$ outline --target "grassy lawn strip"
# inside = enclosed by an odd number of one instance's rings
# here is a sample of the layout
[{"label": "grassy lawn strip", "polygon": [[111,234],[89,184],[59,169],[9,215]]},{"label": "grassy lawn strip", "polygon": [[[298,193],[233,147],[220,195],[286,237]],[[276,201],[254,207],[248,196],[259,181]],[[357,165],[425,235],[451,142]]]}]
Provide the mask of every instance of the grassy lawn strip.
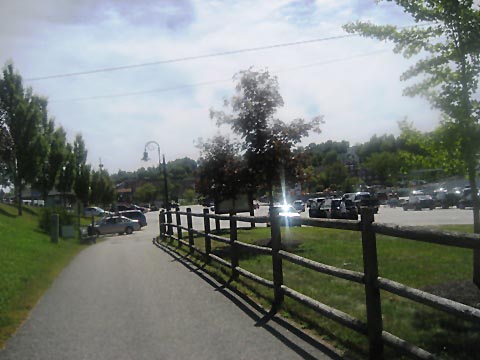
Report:
[{"label": "grassy lawn strip", "polygon": [[[380,276],[417,288],[433,292],[438,288],[466,289],[471,292],[472,262],[472,252],[468,250],[377,235],[377,244]],[[480,352],[480,326],[466,321],[461,321],[450,315],[382,291],[381,295],[384,329],[410,342],[444,358],[459,359],[475,359]],[[361,233],[309,227],[282,229],[282,242],[288,251],[319,262],[341,268],[363,272]],[[285,285],[366,322],[364,287],[358,284],[319,273],[284,261],[283,265]],[[313,331],[345,351],[347,356],[354,358],[366,358],[368,346],[366,338],[323,317],[286,297],[282,312],[283,316],[293,319],[303,327]],[[243,253],[240,259],[240,267],[268,279],[273,279],[270,256]],[[241,277],[233,286],[250,296],[266,308],[270,307],[272,296],[271,291],[247,279]],[[237,235],[240,241],[258,244],[266,244],[270,236],[270,228],[259,228],[252,230],[240,230]],[[213,262],[206,269],[222,281],[228,280],[230,271]],[[228,260],[228,253],[223,245],[212,241],[213,251]],[[471,231],[472,226],[455,226],[446,228],[453,231]],[[386,347],[386,358],[397,359],[402,357]],[[196,238],[196,246],[203,247],[203,238]]]},{"label": "grassy lawn strip", "polygon": [[38,219],[39,209],[31,207],[25,207],[23,216],[18,217],[16,208],[8,205],[0,204],[0,337],[0,349],[4,346],[5,342],[25,319],[30,311],[44,292],[52,283],[55,278],[60,272],[80,250],[85,247],[76,240],[72,239],[65,241],[60,239],[58,244],[50,243],[50,236],[38,230]]}]

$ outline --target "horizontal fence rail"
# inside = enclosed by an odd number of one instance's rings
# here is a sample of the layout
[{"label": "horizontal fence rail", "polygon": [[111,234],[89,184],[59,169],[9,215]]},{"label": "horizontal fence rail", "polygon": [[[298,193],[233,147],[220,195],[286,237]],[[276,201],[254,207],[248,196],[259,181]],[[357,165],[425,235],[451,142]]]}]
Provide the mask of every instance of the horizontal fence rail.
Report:
[{"label": "horizontal fence rail", "polygon": [[[464,234],[420,229],[412,227],[381,224],[375,224],[373,212],[367,208],[361,208],[361,221],[352,220],[312,219],[301,218],[294,224],[359,232],[361,236],[363,253],[364,272],[351,271],[321,263],[283,250],[281,243],[281,222],[278,215],[258,217],[248,216],[210,214],[207,208],[203,213],[192,213],[190,208],[185,211],[161,211],[159,216],[160,239],[176,240],[179,246],[187,246],[191,253],[197,252],[203,256],[207,262],[212,260],[230,269],[232,279],[242,276],[273,290],[274,294],[274,302],[271,308],[276,310],[283,303],[284,295],[295,300],[324,316],[366,336],[369,342],[369,354],[371,359],[383,359],[383,346],[386,344],[409,356],[420,359],[435,359],[434,355],[383,330],[380,296],[380,289],[451,314],[460,318],[480,323],[480,310],[475,308],[425,292],[379,276],[376,243],[376,234],[384,235],[441,245],[480,250],[480,236],[476,234]],[[322,303],[283,284],[283,260],[314,271],[363,285],[365,289],[366,299],[367,321],[363,322],[339,310]],[[239,251],[248,251],[272,257],[273,281],[239,267]],[[237,239],[237,222],[250,223],[252,228],[258,223],[266,223],[271,226],[269,247],[242,242]],[[211,240],[227,245],[225,248],[230,257],[229,262],[217,254],[212,253]],[[192,225],[192,217],[204,218],[204,230],[194,229]],[[229,221],[228,236],[220,236],[220,221]],[[205,250],[201,250],[194,242],[203,238]],[[187,217],[187,226],[182,226],[181,217]],[[215,229],[211,231],[210,220],[215,220]],[[188,242],[182,238],[184,230],[188,235]],[[173,228],[177,228],[177,235],[173,235]],[[171,220],[175,214],[176,224]]]},{"label": "horizontal fence rail", "polygon": [[437,231],[406,226],[389,225],[381,224],[374,224],[373,227],[376,233],[394,237],[397,237],[412,240],[456,247],[475,249],[480,249],[480,235],[476,234],[469,234],[441,231]]}]

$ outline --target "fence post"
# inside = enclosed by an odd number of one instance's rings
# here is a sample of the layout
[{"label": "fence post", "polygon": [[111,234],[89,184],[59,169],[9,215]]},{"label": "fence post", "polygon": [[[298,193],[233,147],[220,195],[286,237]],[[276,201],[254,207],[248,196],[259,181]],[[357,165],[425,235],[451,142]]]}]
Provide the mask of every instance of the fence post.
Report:
[{"label": "fence post", "polygon": [[208,264],[210,261],[210,255],[209,257],[211,250],[211,241],[209,236],[210,234],[210,219],[208,216],[209,212],[208,208],[204,208],[206,209],[203,209],[204,221],[205,241],[205,248],[206,258],[205,260]]},{"label": "fence post", "polygon": [[[177,232],[177,236],[180,241],[182,238],[183,240],[183,232],[181,228],[181,222],[180,209],[178,206],[176,209],[176,218]],[[182,243],[179,241],[178,242],[178,247],[181,247]]]},{"label": "fence post", "polygon": [[56,243],[58,243],[59,233],[59,214],[52,214],[51,217],[51,242]]},{"label": "fence post", "polygon": [[216,217],[215,221],[215,225],[216,233],[219,234],[220,234],[221,230],[221,224],[220,219],[217,219]]},{"label": "fence post", "polygon": [[186,210],[187,214],[187,225],[188,229],[189,245],[190,254],[193,254],[194,241],[193,232],[193,225],[192,216],[191,212],[192,212],[191,208],[187,208]]},{"label": "fence post", "polygon": [[[253,217],[255,216],[254,210],[253,206],[250,211],[250,216]],[[256,227],[256,225],[255,221],[252,220],[251,223],[251,227],[252,229]]]},{"label": "fence post", "polygon": [[383,329],[380,290],[377,285],[378,273],[378,264],[376,244],[376,235],[372,227],[374,219],[373,210],[364,206],[361,210],[362,241],[363,257],[366,301],[367,323],[367,333],[369,341],[369,359],[383,359],[383,348],[382,331]]},{"label": "fence post", "polygon": [[165,210],[162,209],[159,214],[159,219],[160,237],[163,240],[167,239],[166,238],[166,229],[165,220],[166,222],[165,215]]},{"label": "fence post", "polygon": [[229,218],[230,224],[229,222],[230,232],[230,251],[231,261],[232,275],[232,279],[238,279],[238,273],[236,269],[239,265],[239,260],[238,247],[236,243],[237,239],[237,221],[236,217],[232,214],[230,214]]},{"label": "fence post", "polygon": [[172,240],[171,234],[172,236],[173,234],[172,219],[172,215],[171,208],[169,211],[168,208],[166,212],[167,224],[167,234],[171,242]]},{"label": "fence post", "polygon": [[278,216],[278,209],[271,208],[270,214],[271,234],[272,260],[273,273],[274,293],[274,299],[273,310],[276,312],[283,302],[284,298],[284,295],[280,287],[283,285],[283,269],[282,258],[280,257],[279,252],[281,249],[281,239],[280,220]]},{"label": "fence post", "polygon": [[172,212],[171,208],[170,210],[166,209],[168,210],[164,213],[167,215],[167,236],[171,243],[173,240],[172,235],[173,235],[172,216]]},{"label": "fence post", "polygon": [[479,289],[480,287],[480,249],[476,248],[478,249],[473,249],[473,282]]}]

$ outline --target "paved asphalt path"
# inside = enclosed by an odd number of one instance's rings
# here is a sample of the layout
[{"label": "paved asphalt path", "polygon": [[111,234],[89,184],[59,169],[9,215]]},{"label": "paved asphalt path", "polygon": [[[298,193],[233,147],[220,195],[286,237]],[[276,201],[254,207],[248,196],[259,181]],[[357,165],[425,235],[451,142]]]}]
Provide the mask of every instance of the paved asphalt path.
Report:
[{"label": "paved asphalt path", "polygon": [[176,257],[153,245],[152,238],[159,228],[155,220],[158,213],[149,215],[150,225],[135,234],[109,237],[82,251],[60,275],[35,307],[28,319],[0,353],[0,360],[13,359],[78,360],[101,359],[264,359],[325,359],[340,358],[327,348],[309,338],[299,337],[295,330],[276,318],[260,325],[263,313],[228,290],[223,288],[194,268],[187,266]]}]

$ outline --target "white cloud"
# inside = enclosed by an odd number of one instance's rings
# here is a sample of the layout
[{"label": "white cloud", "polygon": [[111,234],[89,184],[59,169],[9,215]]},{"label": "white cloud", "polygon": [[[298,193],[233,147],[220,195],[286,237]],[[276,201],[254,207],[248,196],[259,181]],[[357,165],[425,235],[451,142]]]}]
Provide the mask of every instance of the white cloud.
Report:
[{"label": "white cloud", "polygon": [[[168,160],[186,156],[197,158],[198,152],[193,143],[198,137],[209,138],[218,132],[208,113],[209,108],[221,109],[223,97],[233,94],[234,82],[230,80],[235,73],[253,65],[262,68],[267,67],[278,75],[285,106],[278,115],[285,119],[300,117],[310,118],[316,113],[325,114],[325,123],[322,134],[313,136],[305,141],[348,140],[353,143],[367,140],[371,135],[396,132],[396,122],[406,116],[424,131],[433,127],[438,117],[424,100],[404,98],[400,95],[404,85],[398,79],[410,62],[390,53],[391,45],[359,38],[351,38],[230,55],[117,71],[31,82],[35,91],[50,98],[49,111],[72,137],[78,132],[83,134],[89,153],[89,161],[97,166],[99,157],[109,171],[132,170],[145,165],[140,160],[145,142],[158,140]],[[369,0],[302,0],[259,1],[249,0],[142,1],[114,0],[71,2],[55,0],[5,2],[0,17],[0,63],[11,59],[25,78],[179,58],[345,34],[340,26],[356,19],[368,19],[380,23],[410,24],[410,19],[389,3],[376,4]],[[59,100],[169,88],[215,80],[228,80],[214,84],[134,96],[80,101],[63,101]],[[383,49],[389,52],[295,69],[299,66],[346,58]]]}]

